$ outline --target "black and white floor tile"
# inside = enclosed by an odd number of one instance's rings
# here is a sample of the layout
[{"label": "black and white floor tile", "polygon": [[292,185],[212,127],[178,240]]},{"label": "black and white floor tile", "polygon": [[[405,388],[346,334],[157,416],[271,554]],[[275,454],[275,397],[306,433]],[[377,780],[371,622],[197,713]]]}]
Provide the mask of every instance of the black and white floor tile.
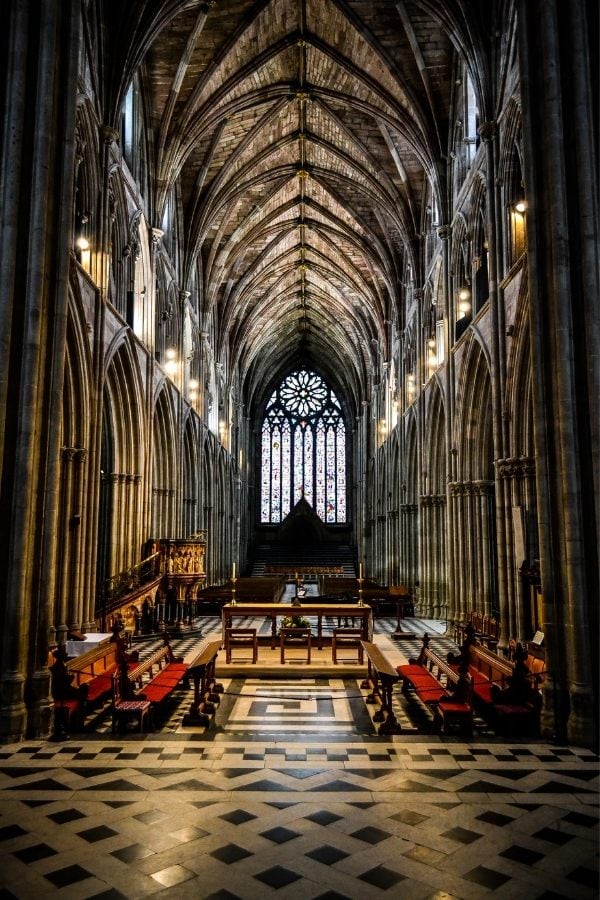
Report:
[{"label": "black and white floor tile", "polygon": [[[36,900],[60,894],[61,899],[166,897],[259,900],[272,896],[301,900],[390,897],[420,900],[475,900],[491,896],[505,900],[577,900],[598,897],[598,755],[587,749],[496,738],[476,732],[471,741],[428,733],[427,711],[411,709],[399,693],[393,700],[404,731],[391,739],[377,736],[359,679],[338,677],[314,677],[298,680],[247,677],[224,679],[225,692],[209,728],[184,728],[181,720],[191,696],[182,689],[154,733],[114,735],[93,731],[62,741],[32,741],[0,747],[0,899]],[[393,639],[394,621],[375,635],[389,651],[404,659],[417,654],[420,641]],[[177,653],[186,653],[198,636],[187,636],[173,644]],[[440,652],[453,647],[442,633],[431,640]],[[152,642],[140,648],[144,654],[154,648]]]},{"label": "black and white floor tile", "polygon": [[598,758],[590,751],[542,745],[478,744],[432,740],[377,739],[356,743],[337,742],[324,733],[322,742],[222,740],[165,740],[163,735],[134,739],[71,741],[62,745],[40,742],[4,747],[0,752],[0,894],[3,898],[86,897],[261,898],[275,894],[283,898],[458,897],[590,898],[598,895]]}]

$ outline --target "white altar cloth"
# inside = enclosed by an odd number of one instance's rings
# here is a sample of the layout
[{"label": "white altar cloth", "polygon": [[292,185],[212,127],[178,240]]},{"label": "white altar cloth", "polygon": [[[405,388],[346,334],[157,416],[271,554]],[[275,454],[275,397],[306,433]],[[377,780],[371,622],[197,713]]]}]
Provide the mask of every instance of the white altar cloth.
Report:
[{"label": "white altar cloth", "polygon": [[112,637],[112,633],[94,633],[90,632],[86,634],[86,639],[82,641],[78,640],[66,640],[66,650],[68,657],[72,657],[80,655],[94,648],[103,643]]}]

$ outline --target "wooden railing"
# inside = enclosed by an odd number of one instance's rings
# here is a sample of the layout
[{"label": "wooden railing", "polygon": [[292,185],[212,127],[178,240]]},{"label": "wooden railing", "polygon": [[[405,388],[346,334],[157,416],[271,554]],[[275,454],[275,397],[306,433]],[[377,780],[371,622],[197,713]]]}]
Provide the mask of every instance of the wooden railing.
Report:
[{"label": "wooden railing", "polygon": [[105,616],[120,605],[123,598],[133,593],[144,586],[161,576],[161,554],[159,550],[140,562],[124,571],[110,577],[104,582],[101,592],[101,608],[103,616]]}]

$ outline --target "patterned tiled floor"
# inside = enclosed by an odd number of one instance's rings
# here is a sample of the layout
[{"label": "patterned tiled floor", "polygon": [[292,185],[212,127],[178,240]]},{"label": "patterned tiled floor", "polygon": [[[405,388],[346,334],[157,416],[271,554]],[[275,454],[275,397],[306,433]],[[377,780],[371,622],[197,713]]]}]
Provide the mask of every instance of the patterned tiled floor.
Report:
[{"label": "patterned tiled floor", "polygon": [[[139,898],[150,896],[260,900],[270,896],[302,900],[388,897],[421,900],[494,897],[534,900],[598,897],[598,756],[586,749],[504,740],[476,732],[471,742],[427,733],[426,713],[421,724],[400,696],[397,702],[405,732],[390,739],[376,736],[358,679],[311,677],[300,681],[256,678],[249,676],[223,680],[226,691],[210,728],[181,728],[181,711],[190,701],[185,691],[165,716],[161,731],[149,735],[89,733],[60,742],[36,741],[0,747],[0,898]],[[396,649],[406,657],[419,645],[409,641]]]}]

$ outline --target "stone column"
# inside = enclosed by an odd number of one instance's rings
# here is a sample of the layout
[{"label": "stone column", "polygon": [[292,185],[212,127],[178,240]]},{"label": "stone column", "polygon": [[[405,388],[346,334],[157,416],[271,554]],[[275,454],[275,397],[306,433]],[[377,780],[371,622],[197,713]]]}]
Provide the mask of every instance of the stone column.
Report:
[{"label": "stone column", "polygon": [[443,225],[438,230],[438,236],[442,243],[443,282],[445,294],[444,338],[445,346],[444,383],[445,401],[445,450],[446,472],[446,514],[445,533],[447,545],[446,560],[447,586],[446,602],[447,606],[446,615],[450,620],[456,618],[457,601],[455,596],[456,580],[456,566],[455,533],[453,521],[454,504],[451,498],[450,484],[456,480],[456,450],[454,446],[455,374],[454,356],[451,351],[453,338],[454,324],[453,293],[450,288],[451,225]]},{"label": "stone column", "polygon": [[[512,588],[510,596],[515,599],[501,607],[501,620],[509,625],[507,637],[530,638],[530,634],[526,633],[526,612],[523,607],[523,597],[519,574],[519,569],[526,559],[530,564],[533,558],[530,554],[532,535],[527,533],[527,520],[531,512],[535,489],[535,462],[531,457],[522,456],[496,460],[496,471],[502,483],[507,500],[505,505],[508,514],[506,531],[507,539],[506,557],[510,567],[507,573],[507,582]],[[517,507],[526,518],[523,522],[524,536],[524,556],[520,559],[517,554],[512,511]]]},{"label": "stone column", "polygon": [[0,74],[4,95],[4,115],[0,127],[0,348],[4,364],[0,376],[0,503],[5,513],[0,524],[0,593],[4,604],[0,642],[0,739],[11,740],[48,733],[50,725],[48,642],[55,598],[62,397],[67,310],[69,241],[72,218],[76,96],[81,4],[76,0],[42,4],[25,1],[3,5],[4,54],[0,60]]},{"label": "stone column", "polygon": [[600,484],[600,415],[597,402],[600,395],[600,277],[598,261],[599,210],[598,205],[597,106],[595,60],[598,51],[596,14],[587,0],[517,0],[523,128],[525,194],[528,201],[526,233],[529,272],[533,413],[544,625],[550,679],[546,682],[542,724],[544,733],[581,745],[596,746],[598,738],[598,655],[595,644],[598,636]]}]

